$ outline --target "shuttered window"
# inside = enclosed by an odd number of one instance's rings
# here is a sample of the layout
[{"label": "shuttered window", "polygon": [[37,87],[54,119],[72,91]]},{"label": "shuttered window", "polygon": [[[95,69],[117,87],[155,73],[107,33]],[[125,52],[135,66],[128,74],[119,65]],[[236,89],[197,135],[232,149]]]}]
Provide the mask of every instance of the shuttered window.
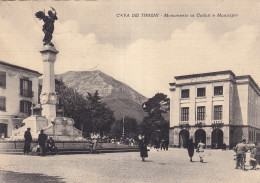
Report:
[{"label": "shuttered window", "polygon": [[20,100],[20,112],[27,113],[27,114],[31,114],[31,107],[32,103],[29,101],[22,100],[21,102]]},{"label": "shuttered window", "polygon": [[0,110],[5,111],[6,111],[6,98],[4,97],[0,97]]},{"label": "shuttered window", "polygon": [[32,81],[28,80],[30,79],[24,78],[26,79],[20,79],[20,95],[26,97],[33,97],[32,86]]},{"label": "shuttered window", "polygon": [[5,88],[6,88],[6,73],[4,72],[0,72],[0,87]]}]

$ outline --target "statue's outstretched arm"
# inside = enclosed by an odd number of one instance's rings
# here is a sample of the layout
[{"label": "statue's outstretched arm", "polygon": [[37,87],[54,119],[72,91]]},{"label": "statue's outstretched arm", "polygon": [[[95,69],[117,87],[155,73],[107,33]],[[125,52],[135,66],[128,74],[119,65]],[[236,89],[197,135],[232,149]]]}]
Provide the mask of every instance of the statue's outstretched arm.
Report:
[{"label": "statue's outstretched arm", "polygon": [[56,17],[57,13],[55,9],[56,8],[50,7],[54,12],[54,13]]}]

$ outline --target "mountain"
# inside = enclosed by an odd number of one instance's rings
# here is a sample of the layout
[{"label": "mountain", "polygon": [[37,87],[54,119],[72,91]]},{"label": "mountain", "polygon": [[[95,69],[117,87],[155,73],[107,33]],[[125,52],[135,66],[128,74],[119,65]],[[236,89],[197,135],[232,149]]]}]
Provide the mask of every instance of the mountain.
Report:
[{"label": "mountain", "polygon": [[139,124],[143,119],[146,114],[144,112],[141,106],[143,102],[147,101],[147,98],[142,95],[127,85],[119,81],[118,81],[111,77],[98,70],[94,71],[70,71],[62,74],[56,75],[56,79],[61,79],[66,85],[74,89],[78,92],[84,96],[88,96],[87,92],[93,93],[97,90],[102,98],[101,100],[106,103],[109,108],[114,111],[114,114],[117,120],[124,116],[128,116],[136,119]]}]

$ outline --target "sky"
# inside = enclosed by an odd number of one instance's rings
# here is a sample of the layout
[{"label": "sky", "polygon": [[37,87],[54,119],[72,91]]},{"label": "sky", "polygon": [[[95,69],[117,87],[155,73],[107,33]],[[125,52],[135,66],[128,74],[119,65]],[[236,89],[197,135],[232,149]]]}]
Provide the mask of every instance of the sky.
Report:
[{"label": "sky", "polygon": [[[213,1],[199,0],[185,0],[181,1],[173,0],[134,0],[125,2],[120,0],[108,1],[80,1],[0,1],[0,60],[13,64],[29,68],[43,73],[40,51],[42,47],[43,34],[42,29],[43,22],[34,17],[35,12],[45,9],[46,11],[53,6],[57,12],[58,19],[55,23],[55,28],[52,41],[59,52],[55,66],[55,73],[59,74],[68,71],[80,71],[99,70],[125,83],[146,97],[151,97],[160,92],[169,95],[169,83],[174,82],[174,76],[226,70],[231,70],[237,75],[251,75],[258,84],[260,84],[260,53],[258,49],[260,45],[260,0],[217,0]],[[164,17],[165,14],[180,15],[185,13],[188,17]],[[233,14],[235,17],[217,17],[217,13],[226,14]],[[160,17],[142,17],[142,14],[156,14]],[[139,17],[132,17],[132,14],[139,14]]]}]

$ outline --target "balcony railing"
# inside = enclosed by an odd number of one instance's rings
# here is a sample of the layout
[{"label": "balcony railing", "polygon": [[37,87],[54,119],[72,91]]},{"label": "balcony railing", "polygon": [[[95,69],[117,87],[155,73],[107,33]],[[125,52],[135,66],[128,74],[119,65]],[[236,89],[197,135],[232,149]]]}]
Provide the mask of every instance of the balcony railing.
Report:
[{"label": "balcony railing", "polygon": [[197,121],[195,122],[195,126],[200,127],[206,125],[205,121],[204,120],[202,121]]},{"label": "balcony railing", "polygon": [[213,120],[213,124],[223,124],[223,121],[221,120]]},{"label": "balcony railing", "polygon": [[222,128],[224,124],[222,120],[214,120],[212,123],[212,128]]},{"label": "balcony railing", "polygon": [[28,97],[34,97],[34,92],[33,91],[25,90],[21,90],[21,96]]},{"label": "balcony railing", "polygon": [[205,120],[197,120],[195,123],[195,124],[200,123],[201,124],[205,124]]},{"label": "balcony railing", "polygon": [[189,121],[181,121],[180,120],[179,125],[185,125],[189,124]]}]

